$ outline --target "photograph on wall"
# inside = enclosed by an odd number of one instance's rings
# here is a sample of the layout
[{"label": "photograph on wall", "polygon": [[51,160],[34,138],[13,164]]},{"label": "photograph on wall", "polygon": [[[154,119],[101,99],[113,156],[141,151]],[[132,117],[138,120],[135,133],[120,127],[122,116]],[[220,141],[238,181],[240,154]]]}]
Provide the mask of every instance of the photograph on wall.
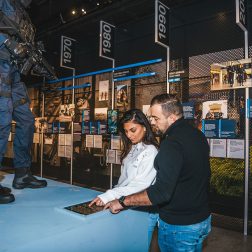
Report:
[{"label": "photograph on wall", "polygon": [[120,150],[121,150],[121,138],[120,136],[116,136],[112,135],[111,140],[111,149]]},{"label": "photograph on wall", "polygon": [[75,113],[75,104],[62,104],[64,105],[60,105],[59,117],[59,121],[62,122],[68,122],[72,121],[72,119]]},{"label": "photograph on wall", "polygon": [[[40,143],[40,134],[38,133],[34,133],[33,136],[33,143]],[[8,138],[8,141],[11,141],[11,139],[9,140]],[[11,132],[10,135],[11,137]]]},{"label": "photograph on wall", "polygon": [[118,110],[108,110],[107,113],[107,117],[108,129],[108,133],[111,134],[116,134],[118,131]]},{"label": "photograph on wall", "polygon": [[217,100],[215,101],[209,101],[203,102],[202,111],[202,119],[222,119],[227,118],[228,102],[227,100]]},{"label": "photograph on wall", "polygon": [[35,131],[33,132],[38,133],[43,133],[47,131],[48,125],[47,121],[47,117],[37,117],[36,116],[34,125],[35,127]]},{"label": "photograph on wall", "polygon": [[106,134],[107,132],[107,121],[99,121],[97,122],[98,128],[98,134]]},{"label": "photograph on wall", "polygon": [[90,86],[88,87],[82,88],[83,92],[76,94],[75,103],[77,109],[81,110],[85,109],[89,109],[90,107],[90,102],[92,95],[92,87]]},{"label": "photograph on wall", "polygon": [[52,145],[53,143],[53,134],[45,134],[44,137],[44,144]]},{"label": "photograph on wall", "polygon": [[86,139],[85,144],[86,142],[86,147],[92,148],[93,146],[94,148],[94,135],[86,135]]},{"label": "photograph on wall", "polygon": [[71,146],[72,140],[72,135],[70,134],[59,134],[58,141],[58,145]]},{"label": "photograph on wall", "polygon": [[74,123],[73,126],[73,133],[81,133],[82,131],[82,124],[80,123]]},{"label": "photograph on wall", "polygon": [[211,65],[211,90],[216,90],[231,89],[248,87],[252,87],[252,60],[251,58],[249,59],[242,59],[233,61],[229,61],[220,63],[215,63]]},{"label": "photograph on wall", "polygon": [[56,121],[52,123],[52,133],[54,134],[58,134],[59,132],[60,126],[60,122],[58,122]]},{"label": "photograph on wall", "polygon": [[[90,110],[86,109],[84,109],[83,111],[82,109],[82,114],[80,118],[80,122],[87,121],[91,120],[90,119]],[[78,121],[79,123],[79,120]]]},{"label": "photograph on wall", "polygon": [[[75,117],[74,121],[77,122],[81,122],[82,118],[83,120],[83,115],[87,116],[88,115],[86,111],[90,112],[89,111],[90,107],[90,101],[92,97],[92,91],[91,87],[86,87],[85,89],[84,87],[84,92],[83,92],[76,94],[75,103]],[[84,120],[89,120],[89,117],[88,119],[84,118],[86,119]]]},{"label": "photograph on wall", "polygon": [[94,141],[93,139],[94,142],[93,147],[96,148],[100,148],[101,150],[102,146],[102,135],[94,135]]},{"label": "photograph on wall", "polygon": [[71,158],[71,154],[72,148],[71,146],[63,146],[59,145],[58,148],[58,156],[61,157]]},{"label": "photograph on wall", "polygon": [[112,164],[116,163],[116,151],[115,150],[107,149],[106,162],[109,163],[114,163]]},{"label": "photograph on wall", "polygon": [[90,134],[90,122],[87,121],[83,121],[82,124],[82,134]]},{"label": "photograph on wall", "polygon": [[99,101],[104,101],[108,100],[109,86],[109,80],[105,80],[103,81],[99,81]]},{"label": "photograph on wall", "polygon": [[106,107],[104,108],[95,108],[95,112],[94,110],[95,115],[94,116],[96,121],[106,121],[107,119],[107,114],[108,108]]},{"label": "photograph on wall", "polygon": [[59,133],[63,134],[70,133],[71,133],[71,123],[69,122],[59,122],[58,126],[59,130],[58,128]]},{"label": "photograph on wall", "polygon": [[128,103],[128,85],[118,85],[116,88],[116,106],[119,108],[123,108],[125,110],[127,109]]},{"label": "photograph on wall", "polygon": [[98,129],[97,126],[98,126],[96,122],[94,121],[90,121],[89,124],[90,133],[88,134],[93,134],[93,135],[98,133]]},{"label": "photograph on wall", "polygon": [[81,142],[81,133],[73,133],[73,142]]}]

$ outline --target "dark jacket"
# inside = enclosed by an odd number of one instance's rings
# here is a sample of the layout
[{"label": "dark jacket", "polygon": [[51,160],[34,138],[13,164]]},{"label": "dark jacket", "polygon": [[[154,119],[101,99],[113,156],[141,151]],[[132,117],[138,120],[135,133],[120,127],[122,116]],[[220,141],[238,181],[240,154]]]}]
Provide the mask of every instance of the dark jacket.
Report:
[{"label": "dark jacket", "polygon": [[210,215],[208,204],[208,193],[210,177],[209,150],[209,146],[207,140],[202,132],[188,124],[182,117],[171,125],[165,134],[165,137],[161,144],[159,152],[156,157],[154,163],[157,172],[157,176],[155,184],[149,187],[147,191],[149,198],[153,205],[158,205],[160,218],[167,223],[177,225],[188,225],[198,223],[206,219]]}]

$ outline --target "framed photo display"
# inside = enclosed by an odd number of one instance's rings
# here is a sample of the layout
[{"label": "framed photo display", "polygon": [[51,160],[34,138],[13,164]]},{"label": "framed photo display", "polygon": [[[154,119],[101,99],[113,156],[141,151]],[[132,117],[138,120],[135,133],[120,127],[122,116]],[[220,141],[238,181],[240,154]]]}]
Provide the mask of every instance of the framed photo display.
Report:
[{"label": "framed photo display", "polygon": [[108,133],[111,134],[117,134],[118,132],[118,112],[120,111],[116,110],[108,110],[107,113],[107,117],[108,129]]}]

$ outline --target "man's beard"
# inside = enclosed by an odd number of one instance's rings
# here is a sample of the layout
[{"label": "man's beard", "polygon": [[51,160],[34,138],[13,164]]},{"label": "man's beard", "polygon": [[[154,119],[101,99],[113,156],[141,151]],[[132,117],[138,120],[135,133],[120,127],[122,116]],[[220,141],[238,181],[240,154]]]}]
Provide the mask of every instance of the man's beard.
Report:
[{"label": "man's beard", "polygon": [[156,126],[152,125],[151,124],[152,130],[153,131],[155,135],[160,136],[164,135],[163,134]]}]

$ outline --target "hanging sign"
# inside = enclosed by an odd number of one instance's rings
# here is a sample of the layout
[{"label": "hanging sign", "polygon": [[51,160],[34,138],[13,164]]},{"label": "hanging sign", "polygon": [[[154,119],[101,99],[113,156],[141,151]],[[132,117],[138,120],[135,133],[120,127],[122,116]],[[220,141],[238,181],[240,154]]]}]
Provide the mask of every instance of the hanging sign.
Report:
[{"label": "hanging sign", "polygon": [[114,60],[114,46],[115,30],[115,26],[103,21],[100,21],[100,41],[99,52],[99,56],[105,58],[112,60]]},{"label": "hanging sign", "polygon": [[60,66],[62,67],[70,69],[75,69],[75,56],[76,40],[65,36],[61,36],[61,49]]},{"label": "hanging sign", "polygon": [[169,47],[169,8],[160,1],[156,0],[155,5],[155,43],[157,43],[164,47]]},{"label": "hanging sign", "polygon": [[244,31],[247,31],[247,0],[236,0],[236,22],[240,28]]}]

